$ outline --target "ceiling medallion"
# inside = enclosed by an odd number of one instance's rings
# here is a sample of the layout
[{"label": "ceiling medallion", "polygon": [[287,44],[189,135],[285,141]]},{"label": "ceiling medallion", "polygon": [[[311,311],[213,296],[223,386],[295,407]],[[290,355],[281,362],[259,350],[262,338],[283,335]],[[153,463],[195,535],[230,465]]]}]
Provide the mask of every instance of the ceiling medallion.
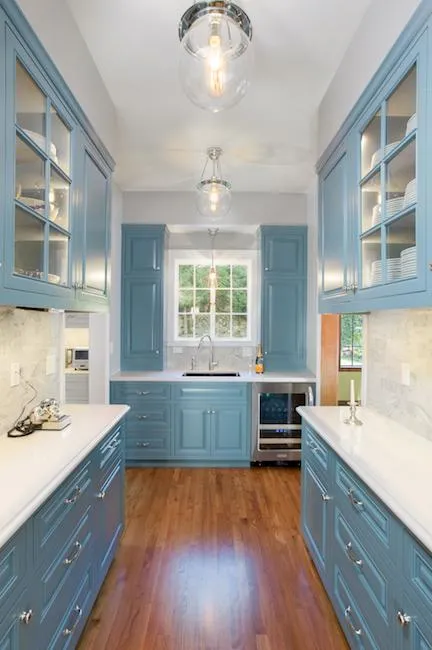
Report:
[{"label": "ceiling medallion", "polygon": [[182,45],[180,63],[180,78],[185,93],[194,104],[206,110],[216,113],[237,104],[245,94],[250,82],[249,78],[252,61],[252,50],[251,46],[252,28],[249,17],[237,4],[220,0],[196,1],[183,15],[179,23],[179,38]]}]

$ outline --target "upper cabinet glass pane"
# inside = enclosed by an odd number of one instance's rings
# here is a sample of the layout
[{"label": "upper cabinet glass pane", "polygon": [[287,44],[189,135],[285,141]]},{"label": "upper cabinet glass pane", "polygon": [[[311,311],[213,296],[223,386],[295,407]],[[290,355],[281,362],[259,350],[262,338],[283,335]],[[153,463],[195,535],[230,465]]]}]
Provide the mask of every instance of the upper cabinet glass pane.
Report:
[{"label": "upper cabinet glass pane", "polygon": [[417,127],[417,71],[415,64],[387,100],[386,121],[386,146],[395,146]]},{"label": "upper cabinet glass pane", "polygon": [[361,175],[364,176],[380,162],[382,158],[381,143],[381,110],[379,110],[369,123],[363,132],[361,138]]},{"label": "upper cabinet glass pane", "polygon": [[45,164],[43,159],[36,152],[33,148],[28,145],[18,136],[16,138],[16,173],[15,177],[16,181],[15,194],[18,199],[40,214],[45,214]]},{"label": "upper cabinet glass pane", "polygon": [[382,220],[381,203],[381,178],[380,167],[378,171],[370,177],[362,184],[361,189],[362,230],[363,232],[379,224]]},{"label": "upper cabinet glass pane", "polygon": [[52,168],[51,167],[51,172],[49,198],[49,219],[68,231],[69,225],[69,183]]},{"label": "upper cabinet glass pane", "polygon": [[20,208],[16,206],[15,215],[15,241],[14,272],[18,274],[40,279],[43,277],[44,261],[44,222],[26,212]]},{"label": "upper cabinet glass pane", "polygon": [[71,135],[70,131],[57,112],[54,107],[51,107],[51,148],[50,155],[53,161],[60,166],[65,173],[69,175],[70,173],[70,145]]},{"label": "upper cabinet glass pane", "polygon": [[386,166],[386,187],[385,218],[388,218],[416,202],[416,151],[415,140],[413,140],[396,155],[390,160]]},{"label": "upper cabinet glass pane", "polygon": [[28,73],[21,63],[17,59],[16,66],[16,102],[15,106],[16,114],[15,118],[16,122],[39,147],[46,151],[46,97]]}]

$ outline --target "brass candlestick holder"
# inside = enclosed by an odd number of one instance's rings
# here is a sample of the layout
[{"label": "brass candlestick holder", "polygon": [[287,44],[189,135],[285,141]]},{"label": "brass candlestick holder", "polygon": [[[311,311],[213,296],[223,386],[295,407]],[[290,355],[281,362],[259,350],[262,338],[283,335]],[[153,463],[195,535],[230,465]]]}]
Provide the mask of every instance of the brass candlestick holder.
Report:
[{"label": "brass candlestick holder", "polygon": [[357,416],[357,412],[356,414],[358,403],[354,401],[355,402],[349,402],[347,403],[349,407],[350,411],[350,413],[349,417],[345,418],[344,421],[345,424],[360,426],[364,424],[363,423]]}]

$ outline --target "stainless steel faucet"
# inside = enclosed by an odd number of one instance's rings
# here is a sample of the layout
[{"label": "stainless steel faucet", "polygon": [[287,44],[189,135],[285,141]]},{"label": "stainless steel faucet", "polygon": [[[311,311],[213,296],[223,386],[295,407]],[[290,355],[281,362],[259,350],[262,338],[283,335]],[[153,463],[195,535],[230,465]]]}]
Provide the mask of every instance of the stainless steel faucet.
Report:
[{"label": "stainless steel faucet", "polygon": [[209,351],[210,349],[209,363],[208,367],[210,372],[214,370],[214,369],[218,364],[218,362],[214,360],[214,347],[212,339],[209,334],[204,334],[201,338],[197,347],[196,353],[192,359],[192,365],[198,366],[198,356],[203,342],[208,339],[210,346]]}]

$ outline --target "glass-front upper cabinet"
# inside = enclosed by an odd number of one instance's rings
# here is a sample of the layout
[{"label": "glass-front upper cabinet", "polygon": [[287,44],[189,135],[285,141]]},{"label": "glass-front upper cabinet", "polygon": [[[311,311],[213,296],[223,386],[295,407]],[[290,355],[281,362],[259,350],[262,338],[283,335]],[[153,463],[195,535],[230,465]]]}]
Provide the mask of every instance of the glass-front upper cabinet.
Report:
[{"label": "glass-front upper cabinet", "polygon": [[360,131],[360,165],[359,201],[360,215],[360,259],[358,283],[360,289],[392,284],[416,278],[418,274],[418,238],[417,169],[419,157],[418,124],[420,88],[421,58],[417,56],[412,58],[397,81],[393,84],[376,111]]},{"label": "glass-front upper cabinet", "polygon": [[10,117],[9,123],[13,122],[13,149],[15,162],[14,169],[14,201],[11,233],[13,242],[9,256],[9,265],[12,278],[32,278],[44,283],[66,287],[71,286],[70,269],[71,220],[70,216],[72,177],[71,169],[72,127],[46,82],[25,52],[21,50],[11,35],[9,45],[9,72],[14,82],[14,96],[9,105]]}]

